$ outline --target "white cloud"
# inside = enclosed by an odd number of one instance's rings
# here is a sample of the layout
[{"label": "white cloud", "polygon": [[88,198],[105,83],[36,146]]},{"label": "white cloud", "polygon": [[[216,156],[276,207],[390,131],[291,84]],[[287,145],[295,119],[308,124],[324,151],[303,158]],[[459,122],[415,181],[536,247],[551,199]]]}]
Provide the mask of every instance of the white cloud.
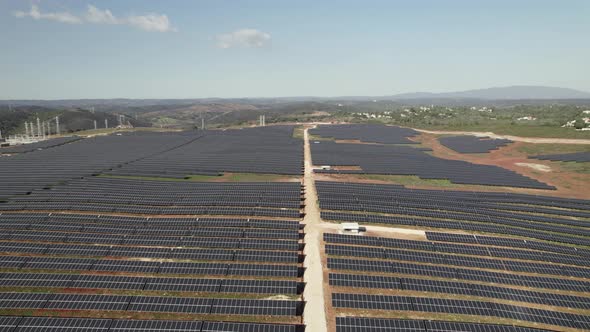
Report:
[{"label": "white cloud", "polygon": [[32,5],[29,12],[19,11],[15,12],[14,16],[21,18],[30,17],[36,20],[46,19],[62,23],[73,24],[79,24],[83,21],[78,17],[68,12],[59,12],[51,13],[53,12],[42,13],[39,9],[37,5]]},{"label": "white cloud", "polygon": [[101,24],[120,24],[119,20],[112,14],[110,10],[101,10],[96,7],[92,5],[88,5],[87,13],[85,17],[87,21],[91,23]]},{"label": "white cloud", "polygon": [[163,14],[155,14],[150,14],[138,16],[130,16],[125,20],[127,24],[143,30],[148,31],[165,32],[176,31],[176,29],[172,27],[167,16]]},{"label": "white cloud", "polygon": [[217,36],[217,46],[225,49],[235,47],[262,47],[271,40],[270,34],[254,29],[240,29],[230,33],[222,34]]},{"label": "white cloud", "polygon": [[145,15],[132,15],[121,18],[116,17],[110,10],[106,9],[102,10],[92,5],[88,5],[86,13],[83,15],[77,16],[68,12],[52,13],[42,13],[39,9],[37,5],[32,5],[29,12],[18,11],[14,13],[14,17],[21,18],[30,17],[37,20],[46,19],[63,23],[76,24],[86,23],[99,24],[107,24],[128,25],[145,31],[156,32],[167,32],[176,31],[165,14],[150,13]]}]

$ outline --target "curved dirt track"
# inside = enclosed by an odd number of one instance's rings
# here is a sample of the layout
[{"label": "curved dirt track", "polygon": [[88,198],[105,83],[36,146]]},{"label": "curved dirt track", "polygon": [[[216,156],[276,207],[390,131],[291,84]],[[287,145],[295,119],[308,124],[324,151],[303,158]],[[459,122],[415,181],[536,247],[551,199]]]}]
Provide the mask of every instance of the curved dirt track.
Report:
[{"label": "curved dirt track", "polygon": [[513,141],[517,141],[531,143],[558,144],[586,144],[590,145],[590,139],[575,139],[553,138],[543,138],[527,137],[523,137],[508,135],[499,135],[492,132],[481,132],[459,131],[436,131],[411,128],[419,132],[427,133],[432,134],[456,134],[461,135],[484,136],[492,138],[501,139],[508,139]]}]

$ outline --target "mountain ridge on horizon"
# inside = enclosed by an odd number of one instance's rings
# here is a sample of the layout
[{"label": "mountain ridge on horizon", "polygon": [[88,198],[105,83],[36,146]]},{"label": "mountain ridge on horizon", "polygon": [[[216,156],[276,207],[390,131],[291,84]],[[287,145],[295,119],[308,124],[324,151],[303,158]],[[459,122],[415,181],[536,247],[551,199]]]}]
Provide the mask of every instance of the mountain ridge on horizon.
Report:
[{"label": "mountain ridge on horizon", "polygon": [[532,85],[514,85],[512,86],[494,87],[459,91],[443,92],[411,92],[380,96],[339,96],[329,97],[307,96],[277,97],[232,97],[224,98],[220,97],[190,98],[94,98],[72,99],[12,99],[0,100],[0,104],[27,105],[33,105],[37,103],[46,104],[75,104],[75,102],[83,102],[88,103],[109,101],[113,104],[123,105],[131,103],[150,104],[157,101],[158,103],[178,101],[189,102],[212,102],[238,100],[268,100],[291,101],[314,101],[337,100],[405,100],[428,99],[465,99],[488,100],[535,100],[590,99],[590,92],[568,88]]}]

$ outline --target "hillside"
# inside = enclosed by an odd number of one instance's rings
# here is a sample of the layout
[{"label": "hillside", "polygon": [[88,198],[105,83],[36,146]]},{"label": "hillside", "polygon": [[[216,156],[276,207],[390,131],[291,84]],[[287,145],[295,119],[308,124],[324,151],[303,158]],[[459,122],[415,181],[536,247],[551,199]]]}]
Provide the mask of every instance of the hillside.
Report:
[{"label": "hillside", "polygon": [[[37,116],[42,121],[51,121],[51,127],[55,128],[54,118],[59,115],[60,121],[60,131],[63,133],[70,133],[94,128],[94,121],[96,121],[98,128],[104,128],[106,119],[111,127],[118,125],[119,119],[118,114],[102,112],[91,112],[86,110],[76,109],[68,109],[66,110],[53,108],[34,106],[21,106],[17,107],[0,107],[0,129],[4,135],[25,134],[24,122],[31,122],[36,123]],[[128,116],[124,115],[125,122],[129,122],[133,126],[150,127],[151,123]]]},{"label": "hillside", "polygon": [[424,99],[443,98],[466,99],[504,100],[551,99],[585,99],[590,98],[590,93],[573,89],[556,87],[536,86],[510,86],[508,87],[496,87],[453,92],[440,93],[420,92],[407,93],[390,96],[391,99]]}]

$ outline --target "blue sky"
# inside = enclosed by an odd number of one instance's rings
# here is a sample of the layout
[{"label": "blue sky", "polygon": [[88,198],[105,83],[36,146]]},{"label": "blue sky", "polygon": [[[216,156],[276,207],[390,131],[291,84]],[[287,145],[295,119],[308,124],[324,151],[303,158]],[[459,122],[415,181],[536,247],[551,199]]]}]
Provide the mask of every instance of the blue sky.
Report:
[{"label": "blue sky", "polygon": [[590,0],[477,0],[299,1],[209,0],[164,1],[126,0],[111,1],[59,0],[0,0],[0,99],[124,98],[170,98],[381,95],[417,91],[438,92],[511,85],[545,85],[566,87],[590,91]]}]

